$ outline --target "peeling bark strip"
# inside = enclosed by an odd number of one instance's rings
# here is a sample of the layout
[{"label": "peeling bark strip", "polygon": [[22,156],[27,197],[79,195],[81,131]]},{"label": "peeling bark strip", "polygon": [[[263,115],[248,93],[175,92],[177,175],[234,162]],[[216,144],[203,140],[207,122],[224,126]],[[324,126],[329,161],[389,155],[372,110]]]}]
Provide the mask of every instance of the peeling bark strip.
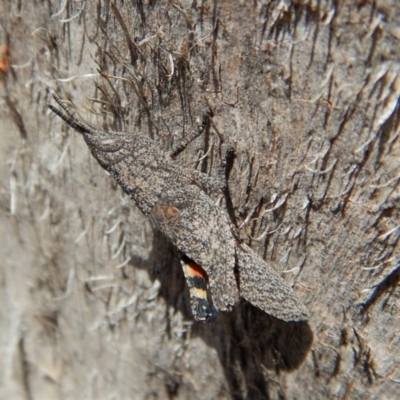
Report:
[{"label": "peeling bark strip", "polygon": [[[183,266],[186,279],[190,289],[191,303],[194,319],[198,322],[208,322],[215,319],[218,311],[229,311],[238,301],[240,296],[267,313],[285,321],[302,321],[308,319],[308,310],[300,302],[292,290],[280,276],[249,248],[241,243],[235,238],[227,212],[214,204],[211,198],[206,194],[206,190],[221,188],[221,184],[208,176],[197,171],[185,169],[172,164],[154,141],[143,135],[131,132],[105,132],[92,129],[77,118],[78,117],[54,95],[55,101],[59,104],[62,111],[49,104],[49,108],[83,136],[93,155],[102,167],[110,173],[123,189],[135,202],[137,206],[174,244],[184,255]],[[202,133],[207,123],[208,118],[203,118],[202,124],[192,140]],[[213,306],[207,300],[206,286],[208,277]],[[238,283],[234,271],[238,271]]]}]

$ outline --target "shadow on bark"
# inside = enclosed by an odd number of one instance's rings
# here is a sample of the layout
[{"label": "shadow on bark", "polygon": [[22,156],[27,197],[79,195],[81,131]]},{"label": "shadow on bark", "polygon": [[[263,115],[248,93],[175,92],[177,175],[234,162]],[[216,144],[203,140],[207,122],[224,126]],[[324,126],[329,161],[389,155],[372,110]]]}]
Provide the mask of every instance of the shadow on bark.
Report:
[{"label": "shadow on bark", "polygon": [[[280,371],[295,371],[305,359],[312,345],[313,335],[310,326],[307,322],[285,322],[268,315],[242,299],[240,304],[235,307],[232,312],[220,313],[216,322],[211,324],[194,324],[191,329],[191,337],[199,337],[209,346],[216,350],[222,366],[229,388],[230,396],[234,399],[250,398],[255,399],[269,399],[268,379],[265,377],[269,370],[279,374]],[[190,308],[190,298],[176,249],[161,233],[155,231],[154,247],[148,260],[144,261],[139,259],[133,260],[134,265],[140,268],[147,268],[151,279],[160,279],[161,283],[160,295],[164,298],[168,306],[183,314],[185,320],[193,320]],[[170,337],[171,322],[167,314],[167,333]]]}]

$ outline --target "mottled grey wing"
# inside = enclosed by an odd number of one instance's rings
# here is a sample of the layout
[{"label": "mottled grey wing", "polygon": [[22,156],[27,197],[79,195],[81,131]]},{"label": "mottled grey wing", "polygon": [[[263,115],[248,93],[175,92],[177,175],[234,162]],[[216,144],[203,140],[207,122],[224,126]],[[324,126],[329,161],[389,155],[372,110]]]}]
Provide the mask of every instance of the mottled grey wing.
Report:
[{"label": "mottled grey wing", "polygon": [[250,248],[242,246],[242,248],[237,248],[236,253],[240,279],[239,284],[240,296],[265,312],[279,319],[286,321],[304,321],[308,320],[309,314],[308,310],[299,300],[292,289],[289,286],[263,259],[255,254]]},{"label": "mottled grey wing", "polygon": [[226,216],[201,189],[194,185],[182,183],[177,176],[170,180],[161,194],[157,203],[149,215],[159,229],[176,245],[178,249],[204,269],[208,276],[214,306],[219,310],[226,311],[238,302],[239,295],[234,271],[235,265],[235,241],[232,235]]}]

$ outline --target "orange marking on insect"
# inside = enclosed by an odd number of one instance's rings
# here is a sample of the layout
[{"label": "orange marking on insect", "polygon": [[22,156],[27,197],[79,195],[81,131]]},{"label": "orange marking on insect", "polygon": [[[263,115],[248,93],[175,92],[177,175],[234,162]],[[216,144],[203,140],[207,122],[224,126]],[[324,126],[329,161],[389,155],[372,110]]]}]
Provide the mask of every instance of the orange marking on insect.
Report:
[{"label": "orange marking on insect", "polygon": [[169,218],[173,218],[178,216],[180,215],[180,211],[176,208],[172,206],[167,206],[165,209],[166,216]]},{"label": "orange marking on insect", "polygon": [[195,277],[197,277],[207,279],[207,276],[205,271],[197,264],[194,261],[190,260],[187,264],[189,271],[190,276]]}]

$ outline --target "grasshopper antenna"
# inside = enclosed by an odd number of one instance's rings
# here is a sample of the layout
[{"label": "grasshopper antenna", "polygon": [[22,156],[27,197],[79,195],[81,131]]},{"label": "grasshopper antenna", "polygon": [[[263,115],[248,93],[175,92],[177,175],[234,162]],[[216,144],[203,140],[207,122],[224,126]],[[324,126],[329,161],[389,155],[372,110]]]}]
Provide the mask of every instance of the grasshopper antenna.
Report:
[{"label": "grasshopper antenna", "polygon": [[53,98],[62,109],[62,111],[50,104],[47,105],[54,113],[60,117],[66,122],[73,128],[77,131],[82,134],[92,134],[93,130],[80,121],[75,115],[72,110],[62,103],[60,99],[53,93]]}]

